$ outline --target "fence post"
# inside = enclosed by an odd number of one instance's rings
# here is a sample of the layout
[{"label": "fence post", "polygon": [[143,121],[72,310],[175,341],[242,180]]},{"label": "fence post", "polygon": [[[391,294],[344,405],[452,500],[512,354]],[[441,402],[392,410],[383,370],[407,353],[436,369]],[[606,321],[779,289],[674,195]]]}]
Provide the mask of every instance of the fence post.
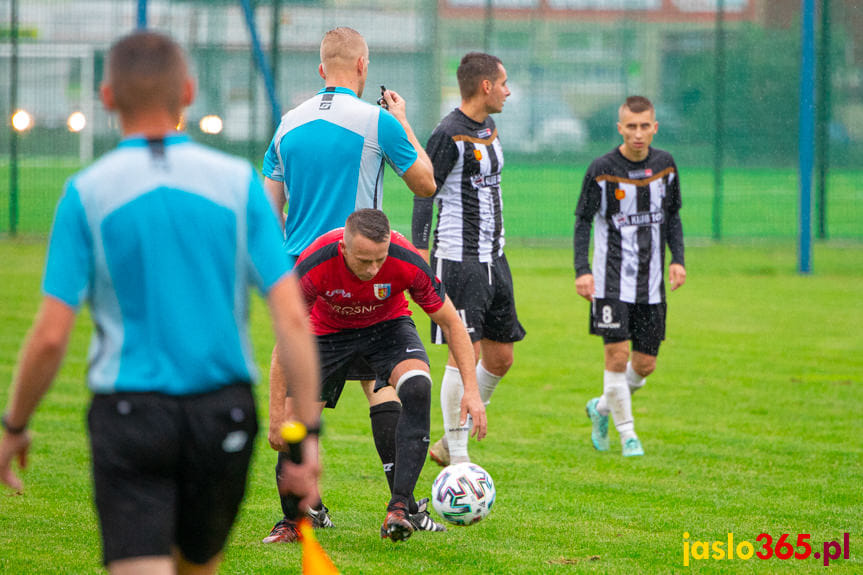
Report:
[{"label": "fence post", "polygon": [[486,0],[485,3],[484,28],[484,53],[491,53],[491,44],[492,40],[494,19],[493,6],[493,0]]},{"label": "fence post", "polygon": [[264,81],[271,109],[271,116],[273,123],[272,129],[277,128],[281,117],[281,108],[278,102],[276,94],[276,90],[270,68],[267,62],[267,58],[263,51],[260,43],[254,16],[254,11],[250,0],[241,0],[241,4],[249,33],[253,52],[258,69],[261,74]]},{"label": "fence post", "polygon": [[11,48],[10,77],[10,112],[8,120],[10,129],[10,163],[9,182],[10,186],[9,207],[9,232],[12,237],[17,236],[18,209],[18,132],[11,124],[11,118],[17,109],[18,83],[18,35],[19,31],[18,12],[18,0],[11,0],[10,30]]},{"label": "fence post", "polygon": [[[271,36],[271,67],[272,81],[277,90],[278,85],[280,58],[280,22],[281,0],[273,0],[272,9]],[[282,117],[271,117],[271,126],[278,126]],[[271,109],[271,114],[275,113],[275,110]]]},{"label": "fence post", "polygon": [[799,164],[800,192],[799,245],[799,258],[798,271],[802,274],[812,273],[812,187],[814,144],[814,88],[815,66],[814,43],[814,0],[802,0],[801,29],[801,48],[799,114]]},{"label": "fence post", "polygon": [[830,47],[831,43],[830,20],[830,0],[822,0],[820,49],[819,53],[817,90],[818,94],[816,111],[817,115],[817,144],[816,148],[817,156],[817,191],[816,195],[817,235],[818,239],[827,239],[826,213],[827,207],[827,175],[829,163],[829,124],[831,120],[831,60]]},{"label": "fence post", "polygon": [[145,29],[147,26],[147,0],[138,0],[137,9],[137,29]]},{"label": "fence post", "polygon": [[714,149],[714,191],[712,217],[712,236],[714,240],[720,240],[722,235],[721,224],[722,198],[723,185],[722,181],[724,137],[724,125],[723,106],[725,99],[725,61],[724,4],[724,0],[717,0],[716,11],[715,50],[714,118],[715,122]]}]

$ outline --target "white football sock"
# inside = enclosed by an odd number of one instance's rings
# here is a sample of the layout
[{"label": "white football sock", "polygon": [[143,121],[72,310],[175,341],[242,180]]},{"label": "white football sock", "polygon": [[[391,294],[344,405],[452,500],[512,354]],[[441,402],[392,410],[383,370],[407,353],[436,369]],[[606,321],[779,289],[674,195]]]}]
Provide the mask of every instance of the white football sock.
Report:
[{"label": "white football sock", "polygon": [[610,410],[614,423],[622,442],[636,436],[634,430],[634,422],[632,412],[630,391],[628,386],[625,372],[613,372],[605,370],[604,375],[604,397]]},{"label": "white football sock", "polygon": [[495,375],[486,370],[481,360],[477,363],[476,372],[476,377],[479,390],[480,396],[484,404],[488,405],[491,397],[497,385],[502,378],[502,376]]},{"label": "white football sock", "polygon": [[608,406],[608,403],[604,394],[600,396],[599,400],[596,405],[596,409],[599,414],[603,416],[607,416],[610,414],[610,410]]},{"label": "white football sock", "polygon": [[441,383],[441,405],[445,435],[448,445],[451,463],[469,461],[468,450],[468,440],[471,422],[469,416],[465,426],[460,426],[461,402],[464,392],[463,382],[459,371],[456,367],[447,365]]},{"label": "white football sock", "polygon": [[646,379],[638,374],[633,368],[632,369],[631,361],[627,362],[626,371],[626,378],[628,386],[630,390],[630,394],[633,394],[645,385]]}]

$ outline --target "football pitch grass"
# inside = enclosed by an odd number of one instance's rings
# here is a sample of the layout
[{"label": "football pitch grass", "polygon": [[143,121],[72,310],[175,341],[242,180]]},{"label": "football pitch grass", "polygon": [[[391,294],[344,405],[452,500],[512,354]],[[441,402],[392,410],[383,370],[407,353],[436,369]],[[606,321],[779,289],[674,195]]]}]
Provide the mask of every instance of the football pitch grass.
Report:
[{"label": "football pitch grass", "polygon": [[[514,247],[509,250],[520,315],[529,335],[517,347],[514,367],[498,388],[489,407],[489,438],[471,444],[472,458],[493,474],[498,498],[488,519],[470,528],[451,527],[447,533],[419,533],[399,545],[378,538],[388,493],[371,437],[367,405],[358,384],[349,384],[336,410],[325,413],[323,492],[337,528],[318,532],[318,539],[344,574],[705,573],[863,573],[863,452],[860,417],[863,408],[863,302],[858,295],[863,275],[863,249],[858,245],[816,244],[813,276],[797,276],[792,242],[690,247],[687,252],[688,284],[670,296],[667,340],[660,353],[657,371],[634,399],[635,421],[647,455],[641,458],[622,459],[613,428],[611,453],[598,453],[592,448],[583,404],[601,391],[602,355],[600,340],[587,334],[587,303],[576,297],[569,249]],[[85,311],[78,320],[64,367],[31,424],[33,443],[23,496],[0,491],[0,573],[100,573],[100,542],[92,504],[85,416],[88,394],[83,383],[90,323]],[[275,457],[261,432],[241,514],[229,540],[222,574],[299,573],[300,546],[260,544],[280,514],[273,480]],[[0,381],[10,382],[18,350],[38,305],[44,240],[1,240]],[[798,534],[809,534],[813,553],[849,533],[848,559],[839,558],[824,568],[822,559],[740,559],[739,552],[762,552],[761,532],[797,545]],[[251,314],[256,357],[264,375],[272,339],[264,304],[256,297]],[[430,347],[433,366],[432,441],[440,435],[439,385],[445,350]],[[417,486],[417,497],[427,496],[438,468],[428,461]],[[727,558],[729,533],[734,536],[735,558],[713,559],[716,540]],[[262,426],[266,420],[266,382],[257,389]],[[427,341],[428,319],[419,315],[420,332]],[[0,406],[7,404],[8,388],[0,385]],[[690,566],[685,566],[685,544],[690,548]]]}]

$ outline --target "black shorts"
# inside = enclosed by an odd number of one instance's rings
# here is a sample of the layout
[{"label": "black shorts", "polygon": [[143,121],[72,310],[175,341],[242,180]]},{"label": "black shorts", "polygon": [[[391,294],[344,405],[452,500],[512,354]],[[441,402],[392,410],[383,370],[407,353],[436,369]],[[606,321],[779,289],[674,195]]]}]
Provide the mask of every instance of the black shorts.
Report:
[{"label": "black shorts", "polygon": [[249,384],[234,384],[203,395],[171,396],[153,393],[121,393],[94,396],[88,414],[94,478],[94,496],[101,526],[104,565],[116,560],[147,556],[169,556],[175,545],[189,562],[200,564],[208,562],[223,548],[244,495],[249,465],[258,426],[254,399]]},{"label": "black shorts", "polygon": [[597,299],[591,304],[590,333],[602,336],[606,344],[632,340],[632,350],[657,357],[661,343],[665,338],[666,312],[667,307],[665,303],[655,304],[633,304],[614,299]]},{"label": "black shorts", "polygon": [[346,380],[376,380],[375,391],[389,384],[390,375],[395,366],[406,359],[418,359],[428,364],[429,359],[411,317],[404,316],[363,328],[346,330],[335,333],[317,336],[322,382],[321,401],[326,402],[326,407],[335,408]]},{"label": "black shorts", "polygon": [[[521,341],[527,334],[518,319],[515,305],[512,275],[505,256],[501,256],[491,262],[465,261],[461,262],[432,258],[431,264],[436,274],[443,282],[447,295],[453,303],[466,327],[472,342],[488,339],[496,342],[507,343]],[[432,321],[431,330],[431,342],[438,344],[446,343],[441,329]]]}]

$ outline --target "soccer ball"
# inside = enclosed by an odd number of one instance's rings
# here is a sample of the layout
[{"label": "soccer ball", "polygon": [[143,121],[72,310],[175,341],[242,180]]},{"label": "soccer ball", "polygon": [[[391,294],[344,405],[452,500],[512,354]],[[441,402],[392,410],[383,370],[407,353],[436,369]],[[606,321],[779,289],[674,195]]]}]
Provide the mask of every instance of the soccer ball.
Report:
[{"label": "soccer ball", "polygon": [[470,525],[478,522],[487,516],[490,512],[496,496],[496,491],[492,478],[483,468],[476,464],[468,462],[448,466],[441,471],[433,483],[431,497],[433,506],[439,515],[449,522],[458,525]]}]

